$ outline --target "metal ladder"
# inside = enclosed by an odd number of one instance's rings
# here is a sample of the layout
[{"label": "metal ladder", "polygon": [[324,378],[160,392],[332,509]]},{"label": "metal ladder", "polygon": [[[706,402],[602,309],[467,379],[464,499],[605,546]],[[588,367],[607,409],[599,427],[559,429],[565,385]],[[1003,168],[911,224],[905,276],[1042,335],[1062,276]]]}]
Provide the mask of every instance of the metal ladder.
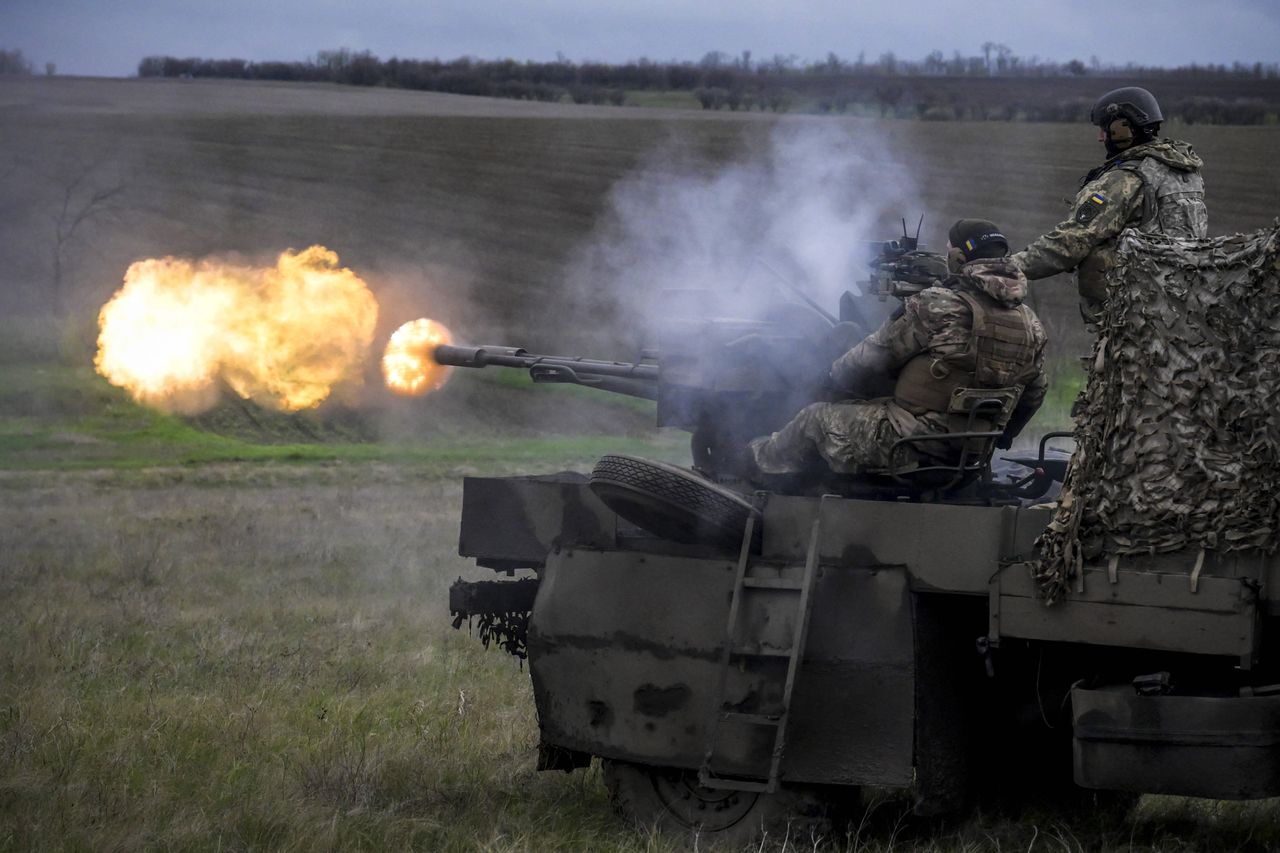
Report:
[{"label": "metal ladder", "polygon": [[[752,512],[746,524],[730,605],[725,643],[721,653],[719,681],[710,721],[707,747],[699,773],[699,782],[707,788],[727,790],[771,793],[776,790],[785,746],[791,699],[797,674],[803,658],[811,608],[811,594],[817,572],[823,511],[828,496],[823,495],[813,522],[802,579],[752,577],[747,574],[757,515]],[[779,658],[787,661],[780,705],[773,713],[746,713],[726,708],[726,692],[730,669],[738,663],[752,658]],[[739,621],[745,598],[760,593],[794,595],[796,615],[790,648],[782,650],[738,646]],[[751,773],[719,774],[713,768],[719,756],[717,752],[727,728],[760,727],[773,730],[773,744],[767,767]]]}]

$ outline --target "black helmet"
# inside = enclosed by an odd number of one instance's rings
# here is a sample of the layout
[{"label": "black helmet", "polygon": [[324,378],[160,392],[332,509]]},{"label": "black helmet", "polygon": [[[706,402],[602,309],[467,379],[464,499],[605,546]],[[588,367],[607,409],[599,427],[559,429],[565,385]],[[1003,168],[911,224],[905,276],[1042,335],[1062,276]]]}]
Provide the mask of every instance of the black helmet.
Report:
[{"label": "black helmet", "polygon": [[963,253],[965,261],[985,258],[987,259],[1005,257],[1009,251],[1009,242],[997,225],[990,221],[978,219],[961,219],[954,223],[948,232],[948,241],[952,247]]},{"label": "black helmet", "polygon": [[1123,87],[1109,92],[1098,99],[1091,111],[1090,119],[1092,124],[1105,128],[1117,118],[1126,118],[1136,129],[1163,122],[1163,116],[1158,103],[1153,95],[1145,89],[1138,87]]}]

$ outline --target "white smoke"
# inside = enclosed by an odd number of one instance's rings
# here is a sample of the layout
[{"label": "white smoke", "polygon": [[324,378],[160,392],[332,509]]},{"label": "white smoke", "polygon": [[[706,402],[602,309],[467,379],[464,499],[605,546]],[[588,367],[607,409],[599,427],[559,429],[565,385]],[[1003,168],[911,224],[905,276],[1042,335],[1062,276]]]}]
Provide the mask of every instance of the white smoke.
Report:
[{"label": "white smoke", "polygon": [[796,302],[784,280],[834,315],[840,294],[849,289],[861,295],[857,282],[867,277],[867,241],[900,237],[904,216],[913,230],[922,205],[909,169],[868,128],[839,121],[799,121],[782,123],[745,155],[720,166],[695,157],[678,140],[653,153],[644,165],[614,187],[610,209],[589,248],[579,256],[573,275],[598,300],[605,285],[626,317],[661,322],[670,310],[660,297],[666,288],[703,289],[730,294],[744,312],[782,295]]}]

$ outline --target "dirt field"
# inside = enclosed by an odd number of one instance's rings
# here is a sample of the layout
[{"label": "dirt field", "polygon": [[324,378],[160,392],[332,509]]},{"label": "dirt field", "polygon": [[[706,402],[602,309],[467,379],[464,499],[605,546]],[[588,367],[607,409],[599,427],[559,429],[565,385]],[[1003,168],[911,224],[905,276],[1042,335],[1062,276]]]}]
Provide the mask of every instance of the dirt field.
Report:
[{"label": "dirt field", "polygon": [[[946,223],[962,215],[992,215],[1020,243],[1057,221],[1078,177],[1098,156],[1090,128],[992,123],[922,123],[541,105],[407,92],[195,81],[49,79],[0,82],[0,492],[0,849],[669,850],[677,846],[614,819],[595,769],[567,776],[534,772],[536,730],[528,678],[510,658],[449,627],[443,594],[454,577],[488,575],[455,555],[462,475],[579,469],[614,431],[639,442],[646,410],[572,405],[577,398],[480,378],[449,386],[449,394],[401,405],[372,390],[365,403],[398,442],[257,448],[275,437],[145,414],[85,375],[94,315],[133,259],[170,254],[270,257],[284,248],[324,242],[371,282],[383,306],[382,330],[427,313],[469,337],[629,358],[638,334],[627,296],[603,280],[583,283],[583,271],[628,270],[582,261],[626,224],[639,173],[673,191],[750,161],[763,198],[785,209],[789,179],[767,156],[779,127],[876,149],[871,165],[910,181],[885,183],[861,220],[892,236],[898,219],[928,213],[923,238],[937,246]],[[839,850],[1269,850],[1278,847],[1276,803],[1235,804],[1148,797],[1120,822],[1047,809],[924,825],[908,819],[909,800],[871,791],[869,817],[827,846]],[[1279,128],[1169,128],[1205,155],[1214,233],[1257,228],[1280,213]],[[72,330],[47,322],[53,222],[87,188],[120,188],[108,207],[63,248]],[[1049,283],[1039,297],[1062,359],[1082,346],[1068,282]],[[859,173],[836,207],[879,187]],[[734,270],[737,242],[717,258]]]}]

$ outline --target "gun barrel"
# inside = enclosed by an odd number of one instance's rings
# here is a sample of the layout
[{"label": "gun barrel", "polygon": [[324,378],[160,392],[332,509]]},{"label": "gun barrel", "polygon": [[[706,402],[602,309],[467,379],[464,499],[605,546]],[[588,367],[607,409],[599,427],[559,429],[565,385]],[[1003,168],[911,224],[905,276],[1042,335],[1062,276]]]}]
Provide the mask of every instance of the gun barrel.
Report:
[{"label": "gun barrel", "polygon": [[437,363],[456,367],[481,368],[491,365],[529,370],[534,382],[554,382],[576,384],[629,395],[654,399],[657,393],[652,384],[660,378],[658,364],[603,361],[571,356],[533,354],[522,348],[496,345],[472,346],[438,345],[433,354]]},{"label": "gun barrel", "polygon": [[501,346],[458,346],[443,344],[436,347],[433,356],[437,363],[450,366],[474,368],[482,368],[490,364],[518,367],[527,367],[527,352],[521,348]]}]

